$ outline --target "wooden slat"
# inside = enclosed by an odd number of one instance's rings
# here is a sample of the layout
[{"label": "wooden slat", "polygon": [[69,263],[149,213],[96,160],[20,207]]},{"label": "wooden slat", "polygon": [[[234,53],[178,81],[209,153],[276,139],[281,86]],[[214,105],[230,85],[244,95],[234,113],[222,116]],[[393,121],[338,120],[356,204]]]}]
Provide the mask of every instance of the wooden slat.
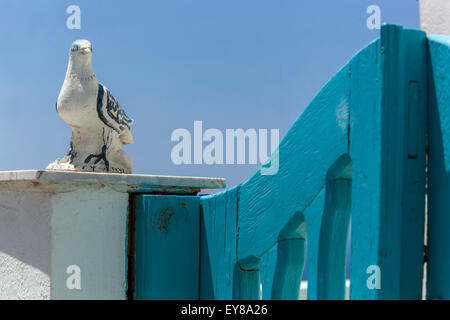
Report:
[{"label": "wooden slat", "polygon": [[[354,164],[353,186],[352,228],[351,288],[350,293],[352,299],[420,299],[422,283],[425,169],[425,130],[427,85],[426,74],[426,44],[425,35],[422,31],[404,30],[400,26],[388,25],[382,28],[376,56],[361,56],[361,62],[355,70],[355,89],[352,104],[351,156]],[[368,277],[367,268],[372,265],[379,266],[381,273],[381,289],[369,289],[366,284]],[[379,68],[375,69],[369,62],[378,59]]]},{"label": "wooden slat", "polygon": [[351,195],[352,180],[348,179],[335,179],[327,183],[325,208],[322,220],[322,225],[320,231],[319,254],[317,277],[318,277],[318,286],[317,299],[345,299],[345,286],[347,245],[348,232],[350,217]]},{"label": "wooden slat", "polygon": [[253,259],[253,257],[245,262],[239,261],[235,266],[233,277],[233,300],[257,300],[261,299],[261,287],[260,272],[259,261]]},{"label": "wooden slat", "polygon": [[429,143],[428,218],[427,273],[427,299],[450,299],[450,222],[450,116],[450,36],[428,36],[429,58]]},{"label": "wooden slat", "polygon": [[201,264],[200,287],[200,299],[216,299],[220,300],[233,298],[233,273],[237,263],[236,256],[237,232],[236,226],[237,216],[237,203],[239,187],[238,186],[221,193],[209,196],[201,197]]},{"label": "wooden slat", "polygon": [[139,195],[137,201],[136,234],[136,254],[135,295],[136,300],[165,299],[199,299],[199,257],[200,235],[200,212],[199,197],[190,196]]},{"label": "wooden slat", "polygon": [[[230,297],[231,286],[234,298],[294,299],[298,297],[298,287],[303,268],[305,246],[303,240],[306,235],[308,268],[308,299],[343,299],[345,291],[345,270],[347,237],[351,212],[352,219],[351,299],[420,299],[422,282],[425,172],[425,130],[427,85],[426,72],[426,35],[420,31],[404,30],[398,26],[382,26],[381,38],[362,50],[327,83],[288,132],[271,158],[271,162],[278,162],[279,170],[275,175],[261,175],[260,171],[231,193],[207,197],[203,203],[208,257],[202,255],[202,266],[210,264],[210,274],[223,263],[225,272],[233,267],[233,284],[224,276],[212,275],[207,296]],[[367,287],[367,268],[374,265],[381,269],[381,289],[374,289]],[[223,241],[225,235],[236,236],[236,242],[217,250],[216,246]],[[227,232],[217,231],[219,224],[214,219],[225,222]],[[213,233],[209,229],[215,230],[218,238],[208,235]],[[231,213],[233,221],[224,220]],[[257,283],[262,281],[262,293]]]},{"label": "wooden slat", "polygon": [[241,187],[239,201],[239,235],[238,258],[243,259],[252,255],[260,257],[277,243],[281,231],[297,211],[304,212],[311,204],[325,186],[327,171],[336,160],[348,151],[349,89],[349,67],[345,66],[322,90],[303,113],[280,143],[279,150],[279,172],[274,175],[261,175],[259,171]]},{"label": "wooden slat", "polygon": [[[264,273],[274,278],[263,277],[263,281],[272,286],[271,294],[273,299],[297,299],[299,295],[299,286],[303,268],[303,259],[304,243],[283,241],[291,238],[283,238],[284,231],[295,215],[302,214],[306,221],[306,235],[308,247],[308,297],[319,298],[317,284],[323,271],[319,270],[317,261],[310,263],[318,257],[322,219],[324,211],[323,195],[325,191],[328,171],[339,158],[348,153],[349,141],[348,137],[350,110],[350,65],[346,65],[321,91],[314,99],[280,143],[279,152],[279,172],[275,175],[262,175],[258,172],[241,187],[239,201],[239,219],[238,260],[252,255],[259,258],[267,271]],[[326,256],[327,246],[322,245],[322,256]],[[335,261],[327,261],[331,269],[335,265]],[[332,286],[331,282],[326,280],[321,285]],[[263,292],[269,291],[263,282]],[[344,286],[336,288],[344,293]],[[343,259],[345,268],[345,249]],[[316,211],[309,208],[321,208]],[[276,258],[273,251],[276,246]],[[346,235],[346,227],[342,232]],[[271,258],[265,258],[270,254]]]}]

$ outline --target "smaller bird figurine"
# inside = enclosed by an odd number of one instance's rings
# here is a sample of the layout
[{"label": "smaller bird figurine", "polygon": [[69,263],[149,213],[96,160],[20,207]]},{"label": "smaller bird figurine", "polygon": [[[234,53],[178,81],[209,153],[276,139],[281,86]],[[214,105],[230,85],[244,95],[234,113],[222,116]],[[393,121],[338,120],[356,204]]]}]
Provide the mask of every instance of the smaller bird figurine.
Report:
[{"label": "smaller bird figurine", "polygon": [[77,40],[72,45],[69,55],[69,61],[66,76],[58,97],[56,105],[57,114],[72,128],[72,135],[69,153],[63,159],[54,161],[47,166],[46,170],[65,170],[118,173],[132,173],[132,160],[122,149],[122,145],[130,144],[134,142],[130,129],[134,121],[128,117],[106,86],[100,83],[97,79],[92,66],[92,44],[87,40]]}]

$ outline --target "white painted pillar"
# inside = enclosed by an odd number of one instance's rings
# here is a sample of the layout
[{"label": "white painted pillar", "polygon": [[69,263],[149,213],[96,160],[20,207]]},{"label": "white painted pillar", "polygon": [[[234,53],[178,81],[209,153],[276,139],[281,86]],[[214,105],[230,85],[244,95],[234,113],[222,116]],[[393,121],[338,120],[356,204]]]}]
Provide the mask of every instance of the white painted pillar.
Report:
[{"label": "white painted pillar", "polygon": [[446,34],[450,35],[450,0],[420,0],[420,13],[421,27],[426,33],[431,34]]},{"label": "white painted pillar", "polygon": [[[65,172],[29,170],[21,171],[0,172],[0,299],[126,299],[127,275],[127,230],[130,192],[195,194],[202,188],[222,188],[225,184],[225,179],[91,173]],[[78,267],[80,271],[80,289],[72,288],[77,285]]]}]

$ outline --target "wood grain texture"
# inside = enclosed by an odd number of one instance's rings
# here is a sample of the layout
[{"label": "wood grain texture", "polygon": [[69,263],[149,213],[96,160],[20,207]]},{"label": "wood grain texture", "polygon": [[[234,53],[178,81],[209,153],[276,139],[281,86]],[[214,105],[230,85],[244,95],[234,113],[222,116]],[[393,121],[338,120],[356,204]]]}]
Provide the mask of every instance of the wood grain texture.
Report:
[{"label": "wood grain texture", "polygon": [[429,157],[428,204],[428,233],[427,256],[427,299],[450,299],[450,234],[449,230],[450,226],[450,146],[450,36],[428,36],[429,62],[429,104],[428,113],[429,123]]},{"label": "wood grain texture", "polygon": [[[348,143],[348,106],[350,87],[348,65],[336,75],[314,99],[279,144],[279,172],[275,175],[260,175],[259,171],[248,181],[241,186],[239,201],[239,229],[238,258],[243,259],[252,255],[259,257],[276,244],[281,231],[297,211],[303,212],[313,201],[317,195],[324,187],[328,168],[343,154],[347,153]],[[327,132],[326,137],[321,133]]]},{"label": "wood grain texture", "polygon": [[233,295],[233,273],[237,263],[236,256],[237,230],[237,207],[238,193],[240,186],[238,186],[216,195],[205,196],[200,198],[201,208],[201,248],[200,299],[215,299],[217,300],[232,299]]},{"label": "wood grain texture", "polygon": [[[203,299],[298,299],[306,255],[308,263],[308,299],[344,299],[347,245],[351,219],[351,299],[421,299],[422,284],[424,227],[426,116],[428,90],[426,37],[423,31],[405,30],[401,26],[385,25],[381,31],[381,37],[356,54],[323,88],[294,124],[270,158],[279,160],[277,174],[261,174],[261,169],[245,183],[227,191],[187,202],[187,215],[197,220],[201,210],[200,229],[181,224],[178,233],[165,238],[145,223],[154,214],[169,206],[179,206],[181,197],[142,196],[138,210],[146,213],[138,215],[137,242],[143,242],[135,253],[143,258],[140,271],[136,268],[136,275],[151,272],[139,295],[151,298],[169,294],[176,287],[183,288],[183,294],[194,294],[195,283],[180,278],[199,269],[199,297]],[[438,39],[430,46],[433,68],[437,94],[433,116],[440,120],[441,126],[435,128],[436,157],[444,160],[435,162],[435,188],[450,185],[443,177],[436,178],[446,168],[449,145],[439,140],[440,131],[450,129],[448,96],[448,66],[440,66],[441,54],[448,61],[448,43]],[[374,289],[367,286],[367,268],[374,265],[381,269],[381,288]],[[436,243],[437,237],[434,241],[435,264],[430,264],[431,270],[437,274],[444,271],[438,264],[440,254],[450,258],[450,250]],[[444,213],[450,206],[444,195],[446,188],[431,204]],[[437,213],[429,228],[443,231],[439,224],[448,222],[443,213]],[[198,255],[198,239],[200,244],[200,265],[186,255],[187,250]],[[444,289],[436,289],[436,297],[446,296]],[[180,270],[180,261],[186,261],[188,270]],[[172,251],[170,257],[165,253],[169,246]],[[195,238],[194,232],[201,233],[200,239]],[[450,131],[443,139],[450,139]],[[163,280],[167,288],[162,289]]]},{"label": "wood grain texture", "polygon": [[[321,282],[322,298],[335,297],[323,288],[335,286],[324,275],[324,270],[320,270],[318,261],[319,253],[320,233],[325,205],[324,195],[330,170],[336,162],[348,153],[349,144],[351,65],[348,64],[321,90],[281,142],[279,148],[279,170],[276,175],[264,176],[257,173],[241,187],[239,201],[239,221],[238,259],[244,259],[249,256],[254,256],[265,262],[266,268],[270,265],[275,266],[273,281],[262,279],[272,284],[272,299],[298,299],[299,285],[303,270],[304,244],[300,239],[307,237],[308,253],[308,298],[320,298],[318,282]],[[305,223],[297,225],[305,229],[301,237],[285,237],[287,229],[296,215],[304,216]],[[331,247],[329,241],[322,240],[322,261],[327,255]],[[277,258],[268,259],[264,256],[277,247]],[[349,173],[337,170],[332,178],[344,177]],[[328,206],[331,211],[337,209],[329,197]],[[341,231],[344,236],[344,249],[348,226]],[[345,266],[345,251],[342,259],[337,264]],[[335,267],[335,261],[327,261],[330,269]],[[340,290],[344,293],[344,287],[336,286]],[[263,282],[263,291],[267,290]],[[345,272],[341,278],[345,279]]]},{"label": "wood grain texture", "polygon": [[[346,245],[351,211],[352,220],[351,298],[356,299],[419,299],[421,295],[425,177],[425,120],[427,88],[426,71],[426,38],[422,31],[404,30],[400,26],[388,25],[382,27],[381,38],[362,50],[329,81],[295,123],[281,142],[275,154],[279,156],[279,172],[274,175],[261,175],[259,171],[239,188],[233,208],[237,208],[237,253],[235,258],[242,270],[255,272],[243,278],[249,287],[237,287],[244,292],[233,297],[247,296],[280,299],[296,299],[304,261],[304,244],[302,239],[307,238],[308,280],[308,299],[344,299]],[[381,290],[372,290],[366,286],[369,265],[378,265],[381,269]],[[302,237],[286,236],[289,225],[305,228]],[[262,282],[262,292],[257,293],[256,279]],[[291,222],[302,214],[305,223]],[[250,266],[242,267],[242,263],[252,261]]]},{"label": "wood grain texture", "polygon": [[[351,299],[420,299],[422,283],[425,175],[425,129],[427,86],[426,73],[426,43],[425,34],[420,31],[406,30],[394,25],[385,25],[381,31],[381,38],[377,45],[377,51],[360,57],[361,61],[355,70],[355,87],[360,88],[353,93],[352,109],[351,154],[354,169],[353,182],[352,229],[351,288]],[[365,284],[368,277],[366,270],[369,265],[378,265],[381,271],[381,289],[369,289]],[[377,69],[373,65],[374,58],[377,62]]]},{"label": "wood grain texture", "polygon": [[136,265],[135,296],[136,300],[181,299],[199,299],[199,272],[200,222],[200,212],[199,197],[188,196],[141,195],[137,198],[136,237]]},{"label": "wood grain texture", "polygon": [[318,286],[317,299],[345,299],[345,288],[346,266],[347,244],[348,233],[350,218],[351,196],[352,180],[348,179],[335,179],[328,182],[326,188],[325,208],[323,214],[320,233],[319,252],[319,257],[317,275]]}]

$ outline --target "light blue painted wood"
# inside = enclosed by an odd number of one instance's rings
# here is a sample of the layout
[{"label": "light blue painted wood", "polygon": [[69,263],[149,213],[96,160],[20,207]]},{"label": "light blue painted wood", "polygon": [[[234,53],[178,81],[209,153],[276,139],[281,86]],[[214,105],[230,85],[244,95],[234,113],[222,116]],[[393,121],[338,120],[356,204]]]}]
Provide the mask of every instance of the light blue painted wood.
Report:
[{"label": "light blue painted wood", "polygon": [[259,300],[262,298],[261,291],[260,268],[259,265],[259,260],[255,257],[250,257],[242,261],[238,261],[235,266],[233,277],[233,300]]},{"label": "light blue painted wood", "polygon": [[[346,155],[336,162],[337,168],[334,165],[330,170],[328,180],[326,186],[325,207],[323,213],[320,232],[317,272],[317,299],[345,299],[345,287],[347,242],[350,218],[351,196],[352,189],[351,170],[351,159]],[[339,169],[348,172],[348,176],[340,174],[341,172],[336,175],[333,169]]]},{"label": "light blue painted wood", "polygon": [[298,299],[300,292],[300,285],[304,268],[305,254],[305,238],[299,238],[297,239],[292,239],[280,240],[277,246],[278,252],[275,272],[273,281],[272,294],[271,298],[275,300],[294,300]]},{"label": "light blue painted wood", "polygon": [[221,193],[209,196],[200,197],[201,209],[201,263],[200,286],[200,298],[203,299],[229,300],[233,298],[233,276],[237,262],[236,257],[237,229],[237,202],[239,186]]},{"label": "light blue painted wood", "polygon": [[[352,246],[351,268],[350,272],[351,284],[350,299],[421,299],[423,259],[424,200],[425,172],[425,130],[427,85],[426,76],[426,42],[424,33],[420,31],[404,30],[400,26],[388,25],[381,29],[381,39],[377,44],[376,50],[360,56],[360,63],[356,64],[354,70],[355,77],[352,87],[359,88],[352,93],[352,106],[351,155],[353,162]],[[379,266],[381,271],[381,289],[370,289],[365,285],[369,276],[366,269],[372,265]]]},{"label": "light blue painted wood", "polygon": [[450,102],[450,36],[428,36],[429,62],[429,137],[429,145],[428,218],[427,271],[427,299],[450,299],[450,208]]},{"label": "light blue painted wood", "polygon": [[190,196],[152,195],[140,195],[137,200],[136,235],[136,250],[135,255],[136,263],[135,286],[135,296],[136,300],[173,299],[199,299],[199,266],[200,226],[200,206],[198,197]]},{"label": "light blue painted wood", "polygon": [[[279,156],[279,172],[274,175],[261,175],[259,171],[238,189],[231,209],[236,219],[236,256],[225,258],[228,269],[235,258],[233,298],[261,297],[257,282],[262,281],[264,299],[269,291],[274,299],[296,299],[303,266],[304,236],[290,238],[286,232],[294,224],[294,231],[302,225],[307,239],[308,271],[308,299],[342,299],[344,295],[345,257],[350,214],[352,221],[351,299],[419,299],[421,295],[423,240],[425,167],[425,119],[427,87],[426,72],[426,40],[423,32],[403,29],[397,26],[390,25],[382,27],[381,38],[362,50],[327,83],[291,128],[272,157]],[[367,269],[371,264],[381,267],[381,290],[372,290],[367,287]],[[220,264],[221,256],[208,251],[211,264]],[[215,216],[216,209],[208,204],[208,215]],[[218,195],[210,197],[201,205],[214,202]],[[217,217],[224,216],[222,203]],[[305,219],[296,220],[301,215]]]},{"label": "light blue painted wood", "polygon": [[305,210],[304,214],[306,218],[307,232],[307,265],[308,269],[307,276],[308,285],[307,292],[307,300],[315,300],[319,299],[319,289],[318,285],[319,281],[319,247],[320,243],[322,214],[324,212],[325,208],[326,190],[322,189],[312,204]]},{"label": "light blue painted wood", "polygon": [[262,300],[271,300],[272,298],[273,284],[277,267],[278,245],[276,245],[262,256],[259,262],[260,275],[262,290]]},{"label": "light blue painted wood", "polygon": [[[348,153],[349,142],[348,135],[350,115],[349,111],[350,91],[350,65],[346,65],[322,90],[303,113],[279,145],[279,172],[272,176],[263,176],[257,173],[241,187],[239,201],[239,226],[238,258],[242,259],[249,255],[253,255],[262,259],[272,246],[277,246],[277,259],[272,288],[272,299],[297,299],[303,264],[302,253],[305,247],[298,244],[283,248],[282,236],[293,217],[300,214],[305,215],[306,235],[308,246],[308,264],[311,255],[318,254],[324,204],[316,201],[326,201],[322,195],[325,191],[329,169],[344,155]],[[321,278],[322,298],[332,298],[332,294],[323,288],[332,286],[324,276],[324,272],[318,268],[318,263],[310,263],[308,267],[308,297],[319,298],[318,282]],[[331,247],[329,241],[322,240],[322,255],[324,258]],[[340,261],[327,261],[330,269],[344,261],[345,267],[345,251]],[[334,287],[344,293],[344,285]],[[329,197],[328,206],[332,211],[333,204]],[[322,207],[321,211],[308,209],[313,207]],[[307,213],[314,213],[319,216],[308,216]],[[346,235],[347,228],[341,231]],[[310,231],[317,231],[310,236]],[[285,257],[290,257],[289,263]],[[315,253],[311,248],[316,247]],[[283,255],[282,250],[286,250]]]},{"label": "light blue painted wood", "polygon": [[293,215],[298,211],[303,212],[313,201],[325,186],[327,172],[330,167],[339,157],[347,152],[348,146],[349,89],[349,69],[347,65],[326,85],[294,124],[280,144],[279,149],[279,172],[275,175],[260,175],[259,171],[248,181],[242,185],[239,198],[239,229],[238,258],[243,259],[252,255],[260,257],[268,250],[277,243],[281,231],[288,223]]},{"label": "light blue painted wood", "polygon": [[[407,30],[395,25],[382,26],[381,38],[365,47],[327,83],[285,136],[269,161],[278,159],[278,172],[273,175],[257,173],[242,185],[219,194],[189,200],[185,205],[186,215],[198,222],[201,207],[201,240],[199,226],[178,223],[179,233],[168,234],[150,227],[146,221],[165,208],[181,206],[182,196],[140,196],[138,203],[136,263],[137,298],[174,297],[172,290],[182,290],[177,296],[196,294],[195,273],[200,272],[199,297],[203,299],[297,299],[304,266],[305,246],[308,260],[308,299],[343,299],[345,295],[345,278],[347,243],[350,219],[352,223],[350,280],[352,299],[420,299],[422,285],[424,222],[426,112],[427,100],[427,64],[426,37],[422,31]],[[448,106],[448,66],[440,66],[440,59],[448,60],[448,43],[436,38],[430,46],[435,84],[437,88],[436,107],[430,114],[442,125],[431,130],[433,146],[437,145],[434,156],[445,159],[447,144],[440,148],[439,130],[444,130],[444,140],[450,136],[445,130],[450,123],[446,110]],[[431,247],[434,261],[428,269],[436,276],[445,270],[440,265],[440,253],[449,262],[450,252],[436,241],[440,239],[437,235]],[[435,160],[431,184],[434,189],[450,184],[436,176],[445,170],[447,162]],[[381,269],[381,288],[367,287],[367,268],[375,265]],[[430,208],[444,212],[450,204],[445,201],[445,189],[430,202]],[[436,213],[430,221],[430,229],[441,231],[439,223],[448,222],[442,213]],[[431,295],[437,297],[446,296],[442,286],[431,284]],[[198,242],[201,248],[200,264],[194,260],[198,255]],[[180,275],[180,261],[188,261]],[[195,254],[189,258],[186,252]]]}]

